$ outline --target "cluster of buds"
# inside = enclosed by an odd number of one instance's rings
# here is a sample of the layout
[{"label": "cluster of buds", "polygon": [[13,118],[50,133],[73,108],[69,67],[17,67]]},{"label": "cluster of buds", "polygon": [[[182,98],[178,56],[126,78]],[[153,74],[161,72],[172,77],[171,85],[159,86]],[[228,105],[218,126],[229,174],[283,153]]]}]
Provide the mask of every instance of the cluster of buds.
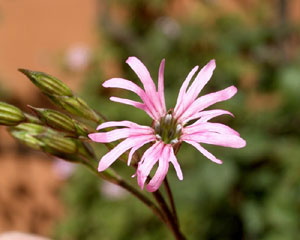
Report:
[{"label": "cluster of buds", "polygon": [[40,72],[32,71],[23,69],[19,69],[19,71],[26,75],[32,82],[34,84],[55,104],[59,106],[68,112],[74,115],[93,121],[97,123],[101,123],[102,121],[101,117],[92,109],[88,105],[82,98],[73,95],[71,89],[62,82],[56,78],[50,75]]},{"label": "cluster of buds", "polygon": [[93,110],[88,106],[86,102],[72,93],[71,89],[58,79],[45,73],[32,71],[23,69],[19,70],[26,75],[50,100],[72,116],[55,110],[28,106],[35,115],[25,113],[19,108],[7,103],[0,102],[0,125],[5,125],[9,127],[9,131],[13,137],[29,147],[66,160],[76,162],[83,162],[94,157],[93,151],[86,141],[89,132],[94,131],[71,115],[73,115],[87,119],[100,124],[102,121],[101,117]]}]

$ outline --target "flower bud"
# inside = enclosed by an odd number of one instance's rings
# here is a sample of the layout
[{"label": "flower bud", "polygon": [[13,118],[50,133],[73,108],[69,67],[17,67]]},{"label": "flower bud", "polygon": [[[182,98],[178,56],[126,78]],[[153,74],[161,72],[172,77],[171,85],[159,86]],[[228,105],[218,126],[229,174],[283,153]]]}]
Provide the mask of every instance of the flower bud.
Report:
[{"label": "flower bud", "polygon": [[77,145],[75,139],[68,138],[63,136],[59,134],[42,134],[40,135],[36,135],[35,137],[44,143],[44,147],[43,148],[45,151],[54,155],[57,153],[72,154],[76,153],[77,151]]},{"label": "flower bud", "polygon": [[42,150],[45,152],[69,161],[77,162],[82,161],[82,156],[88,158],[93,156],[91,151],[90,153],[89,150],[83,143],[76,139],[72,138],[65,137],[64,135],[58,133],[56,134],[45,134],[34,136],[38,139],[43,143]]},{"label": "flower bud", "polygon": [[11,128],[13,130],[19,131],[23,131],[27,132],[32,135],[36,135],[44,133],[50,131],[53,133],[54,131],[49,128],[43,126],[38,124],[32,123],[22,123],[18,125]]},{"label": "flower bud", "polygon": [[50,75],[46,74],[42,72],[37,72],[29,70],[23,69],[19,69],[19,71],[26,75],[32,82],[34,84],[45,94],[50,96],[54,94],[56,95],[65,96],[73,96],[73,94],[69,87],[67,86],[62,82],[56,78]]},{"label": "flower bud", "polygon": [[26,120],[26,118],[22,111],[18,108],[12,105],[2,102],[0,102],[0,125],[14,126]]},{"label": "flower bud", "polygon": [[44,143],[35,137],[36,135],[46,133],[44,132],[51,131],[51,130],[46,127],[37,124],[31,123],[22,123],[18,125],[10,128],[10,132],[12,135],[14,137],[21,142],[26,145],[37,150],[41,150],[42,148],[40,147],[44,146]]},{"label": "flower bud", "polygon": [[77,139],[67,137],[65,134],[59,132],[47,127],[36,124],[30,123],[23,123],[16,126],[10,128],[10,132],[12,136],[26,145],[37,150],[40,150],[46,153],[59,157],[68,161],[76,162],[80,162],[85,158],[90,158],[95,156],[91,148],[90,149],[88,144],[82,142]]},{"label": "flower bud", "polygon": [[24,144],[32,148],[37,150],[41,150],[43,148],[41,148],[44,144],[39,140],[33,136],[29,133],[25,131],[11,130],[10,132],[12,136]]},{"label": "flower bud", "polygon": [[75,120],[64,114],[54,110],[41,108],[35,108],[31,106],[29,106],[37,115],[41,121],[50,127],[59,130],[70,133],[73,135],[78,136],[87,136],[88,132],[88,131],[85,126],[81,123]]},{"label": "flower bud", "polygon": [[94,121],[98,123],[102,122],[101,118],[90,108],[84,100],[78,97],[72,96],[73,97],[66,96],[62,96],[54,95],[52,96],[51,96],[53,101],[59,105],[64,109],[70,113],[78,116],[87,119]]}]

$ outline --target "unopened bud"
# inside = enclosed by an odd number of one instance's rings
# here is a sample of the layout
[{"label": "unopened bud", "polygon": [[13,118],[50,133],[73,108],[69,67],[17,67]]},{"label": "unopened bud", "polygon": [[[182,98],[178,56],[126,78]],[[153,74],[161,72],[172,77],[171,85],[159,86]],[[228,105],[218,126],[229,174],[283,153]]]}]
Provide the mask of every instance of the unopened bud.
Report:
[{"label": "unopened bud", "polygon": [[24,69],[19,69],[19,71],[26,75],[41,91],[47,95],[54,95],[52,94],[63,96],[73,96],[73,94],[69,87],[63,83],[63,82],[52,76],[42,72],[38,72]]},{"label": "unopened bud", "polygon": [[38,124],[30,123],[22,123],[16,126],[11,128],[13,130],[19,131],[23,131],[27,132],[32,135],[36,135],[41,134],[52,130],[48,128]]},{"label": "unopened bud", "polygon": [[64,96],[60,96],[54,95],[53,97],[52,95],[52,100],[59,105],[64,109],[70,113],[78,116],[87,119],[94,121],[98,123],[102,122],[101,118],[89,107],[85,101],[78,97],[73,96],[73,97]]},{"label": "unopened bud", "polygon": [[51,133],[55,133],[50,129],[48,128],[37,124],[31,123],[22,123],[18,125],[10,128],[10,130],[9,130],[13,137],[20,141],[24,144],[32,148],[39,150],[41,150],[41,147],[45,144],[37,138],[34,136],[36,136],[40,134]]},{"label": "unopened bud", "polygon": [[41,150],[43,145],[44,145],[43,142],[33,136],[29,133],[25,131],[11,130],[10,132],[14,138],[15,138],[24,144],[32,148],[37,150]]},{"label": "unopened bud", "polygon": [[41,134],[43,135],[38,135],[35,137],[44,143],[44,149],[45,151],[54,155],[57,153],[72,154],[76,153],[77,151],[77,147],[76,140],[69,138],[63,136],[58,134],[57,135],[51,134]]},{"label": "unopened bud", "polygon": [[22,111],[18,108],[12,105],[2,102],[0,102],[0,125],[13,126],[18,124],[26,120],[26,118]]},{"label": "unopened bud", "polygon": [[35,108],[31,106],[29,106],[37,115],[41,121],[50,127],[51,127],[58,130],[71,133],[72,135],[79,136],[87,136],[88,132],[85,126],[81,123],[60,112],[50,109],[39,108]]},{"label": "unopened bud", "polygon": [[47,134],[37,135],[36,138],[40,140],[44,144],[42,148],[43,151],[52,155],[62,158],[66,160],[75,162],[82,161],[82,160],[81,156],[86,157],[88,158],[93,156],[93,153],[89,151],[89,150],[85,144],[76,139],[72,138],[65,137],[64,135],[58,133],[56,134]]}]

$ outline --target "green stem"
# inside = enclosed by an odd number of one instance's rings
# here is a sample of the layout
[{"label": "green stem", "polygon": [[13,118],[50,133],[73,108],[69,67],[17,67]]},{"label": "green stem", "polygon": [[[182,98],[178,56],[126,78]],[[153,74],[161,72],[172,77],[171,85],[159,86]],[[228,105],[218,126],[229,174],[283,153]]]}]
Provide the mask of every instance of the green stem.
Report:
[{"label": "green stem", "polygon": [[174,200],[172,192],[170,186],[168,182],[167,177],[165,177],[164,182],[164,186],[167,193],[168,198],[171,206],[173,216],[177,224],[178,224],[178,218],[176,209]]},{"label": "green stem", "polygon": [[176,240],[184,240],[186,239],[182,233],[180,231],[179,226],[168,207],[161,193],[160,193],[158,189],[157,191],[152,193],[153,195],[160,207],[163,212],[164,213],[167,220],[167,223],[174,236]]}]

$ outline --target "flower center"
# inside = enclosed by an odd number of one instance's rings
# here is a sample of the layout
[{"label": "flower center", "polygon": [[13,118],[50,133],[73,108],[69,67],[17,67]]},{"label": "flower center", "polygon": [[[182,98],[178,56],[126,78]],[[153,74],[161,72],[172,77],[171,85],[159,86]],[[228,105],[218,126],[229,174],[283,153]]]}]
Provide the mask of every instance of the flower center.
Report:
[{"label": "flower center", "polygon": [[161,140],[167,144],[176,144],[181,134],[182,125],[178,124],[177,125],[177,120],[170,114],[166,114],[165,116],[160,119],[160,121],[156,121],[154,125],[155,133],[158,140]]}]

